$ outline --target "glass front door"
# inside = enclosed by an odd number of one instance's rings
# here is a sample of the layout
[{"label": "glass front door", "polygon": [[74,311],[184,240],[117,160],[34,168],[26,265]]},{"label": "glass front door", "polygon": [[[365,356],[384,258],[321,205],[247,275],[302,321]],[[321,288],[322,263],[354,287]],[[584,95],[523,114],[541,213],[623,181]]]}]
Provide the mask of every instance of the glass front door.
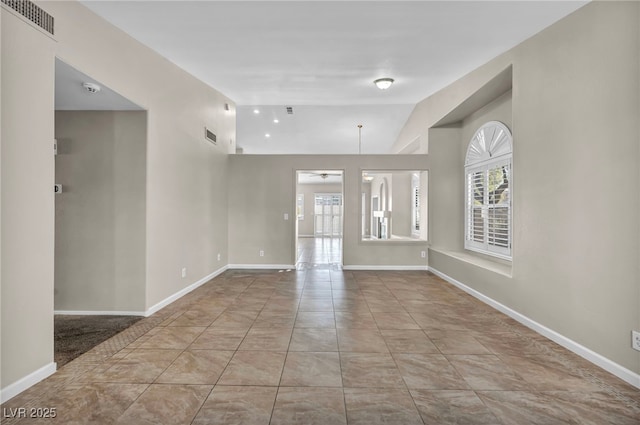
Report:
[{"label": "glass front door", "polygon": [[336,193],[330,193],[328,194],[315,194],[314,217],[314,233],[316,237],[338,237],[342,236],[342,194]]}]

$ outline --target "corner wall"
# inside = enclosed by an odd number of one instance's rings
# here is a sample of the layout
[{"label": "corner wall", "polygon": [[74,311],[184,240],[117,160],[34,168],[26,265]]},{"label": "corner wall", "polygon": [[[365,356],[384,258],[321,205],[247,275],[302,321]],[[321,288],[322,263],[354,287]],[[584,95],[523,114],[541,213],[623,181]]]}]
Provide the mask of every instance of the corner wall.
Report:
[{"label": "corner wall", "polygon": [[[640,386],[640,354],[631,348],[630,331],[640,325],[640,274],[638,266],[640,255],[640,230],[637,211],[640,207],[640,120],[640,4],[636,2],[592,2],[528,40],[418,104],[395,144],[397,150],[418,136],[428,140],[432,169],[429,213],[434,244],[429,256],[429,267],[441,272],[560,335],[578,349],[593,353],[590,360],[601,359],[599,364]],[[502,265],[463,251],[463,221],[461,213],[450,214],[450,210],[463,211],[463,197],[458,195],[463,184],[464,143],[468,142],[469,133],[462,123],[445,128],[430,128],[509,66],[513,67],[512,131],[513,135],[513,260],[508,274]],[[436,246],[446,240],[449,252]]]},{"label": "corner wall", "polygon": [[[1,7],[0,13],[2,35],[1,108],[2,119],[1,198],[2,209],[1,226],[2,263],[1,278],[1,380],[3,397],[7,386],[35,373],[36,382],[54,371],[53,352],[54,195],[53,190],[54,167],[53,144],[54,41]],[[22,47],[28,48],[30,54],[24,54]]]},{"label": "corner wall", "polygon": [[[227,153],[235,151],[235,104],[227,97],[203,83],[100,18],[76,1],[41,2],[37,4],[55,18],[56,30],[55,41],[2,6],[2,177],[2,288],[2,357],[1,396],[4,401],[53,372],[54,236],[54,159],[52,147],[54,132],[54,65],[56,57],[104,84],[148,111],[146,166],[146,213],[144,310],[154,311],[177,294],[184,293],[213,275],[227,264]],[[220,142],[216,147],[204,139],[205,125],[216,133]],[[182,279],[180,270],[186,266],[188,275]],[[231,105],[231,111],[225,112],[224,103]]]}]

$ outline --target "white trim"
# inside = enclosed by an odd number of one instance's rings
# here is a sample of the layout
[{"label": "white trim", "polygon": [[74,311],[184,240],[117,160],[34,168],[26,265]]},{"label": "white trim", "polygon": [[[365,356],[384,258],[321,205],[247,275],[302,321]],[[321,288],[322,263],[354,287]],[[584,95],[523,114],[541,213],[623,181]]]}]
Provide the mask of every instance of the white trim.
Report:
[{"label": "white trim", "polygon": [[228,264],[228,269],[259,269],[269,270],[280,269],[296,269],[295,265],[273,264]]},{"label": "white trim", "polygon": [[229,266],[225,266],[202,278],[196,282],[188,286],[168,297],[156,304],[151,307],[145,311],[144,316],[146,317],[150,316],[166,306],[192,291],[203,285],[205,283],[219,275],[225,271],[229,268]]},{"label": "white trim", "polygon": [[4,403],[27,389],[48,377],[56,372],[57,365],[54,361],[48,364],[9,385],[0,391],[0,403]]},{"label": "white trim", "polygon": [[119,315],[126,316],[144,316],[146,312],[142,311],[88,311],[66,310],[54,310],[54,315],[111,315],[115,316]]},{"label": "white trim", "polygon": [[[477,248],[479,247],[469,244],[469,246],[465,246],[464,249],[475,252],[481,254],[498,258],[504,260],[508,261],[512,261],[513,259],[511,255],[507,255],[496,252],[482,248]],[[474,241],[468,240],[465,242],[472,242]],[[494,249],[496,247],[489,246]]]},{"label": "white trim", "polygon": [[545,326],[533,320],[468,286],[445,274],[432,267],[428,267],[429,271],[485,303],[560,345],[623,380],[633,386],[640,388],[640,375],[624,367],[601,355]]},{"label": "white trim", "polygon": [[344,271],[345,270],[359,271],[360,270],[365,271],[369,270],[374,271],[425,271],[429,270],[428,266],[422,265],[345,265],[342,267]]}]

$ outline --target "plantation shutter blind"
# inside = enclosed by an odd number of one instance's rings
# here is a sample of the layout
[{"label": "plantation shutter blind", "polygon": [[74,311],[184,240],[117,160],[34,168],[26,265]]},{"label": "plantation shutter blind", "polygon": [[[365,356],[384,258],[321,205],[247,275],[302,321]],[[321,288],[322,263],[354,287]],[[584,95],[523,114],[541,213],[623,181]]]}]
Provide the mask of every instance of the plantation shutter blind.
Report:
[{"label": "plantation shutter blind", "polygon": [[511,197],[512,138],[508,128],[502,123],[495,121],[490,121],[479,128],[474,135],[469,144],[465,161],[465,248],[471,250],[507,259],[511,259],[512,222]]}]

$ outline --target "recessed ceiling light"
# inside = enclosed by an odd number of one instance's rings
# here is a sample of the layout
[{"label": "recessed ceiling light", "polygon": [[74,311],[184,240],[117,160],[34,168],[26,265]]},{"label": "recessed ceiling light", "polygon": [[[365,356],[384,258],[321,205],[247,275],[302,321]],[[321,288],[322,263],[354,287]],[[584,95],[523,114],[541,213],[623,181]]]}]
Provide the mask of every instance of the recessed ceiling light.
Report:
[{"label": "recessed ceiling light", "polygon": [[270,138],[271,137],[269,133],[266,133],[265,136],[265,138]]},{"label": "recessed ceiling light", "polygon": [[260,112],[260,110],[258,109],[254,109],[253,112],[255,114],[259,114]]},{"label": "recessed ceiling light", "polygon": [[384,90],[388,89],[394,82],[394,79],[390,78],[379,78],[374,81],[374,83],[379,89]]},{"label": "recessed ceiling light", "polygon": [[279,124],[279,120],[278,119],[274,119],[273,122],[277,124],[278,122]]}]

